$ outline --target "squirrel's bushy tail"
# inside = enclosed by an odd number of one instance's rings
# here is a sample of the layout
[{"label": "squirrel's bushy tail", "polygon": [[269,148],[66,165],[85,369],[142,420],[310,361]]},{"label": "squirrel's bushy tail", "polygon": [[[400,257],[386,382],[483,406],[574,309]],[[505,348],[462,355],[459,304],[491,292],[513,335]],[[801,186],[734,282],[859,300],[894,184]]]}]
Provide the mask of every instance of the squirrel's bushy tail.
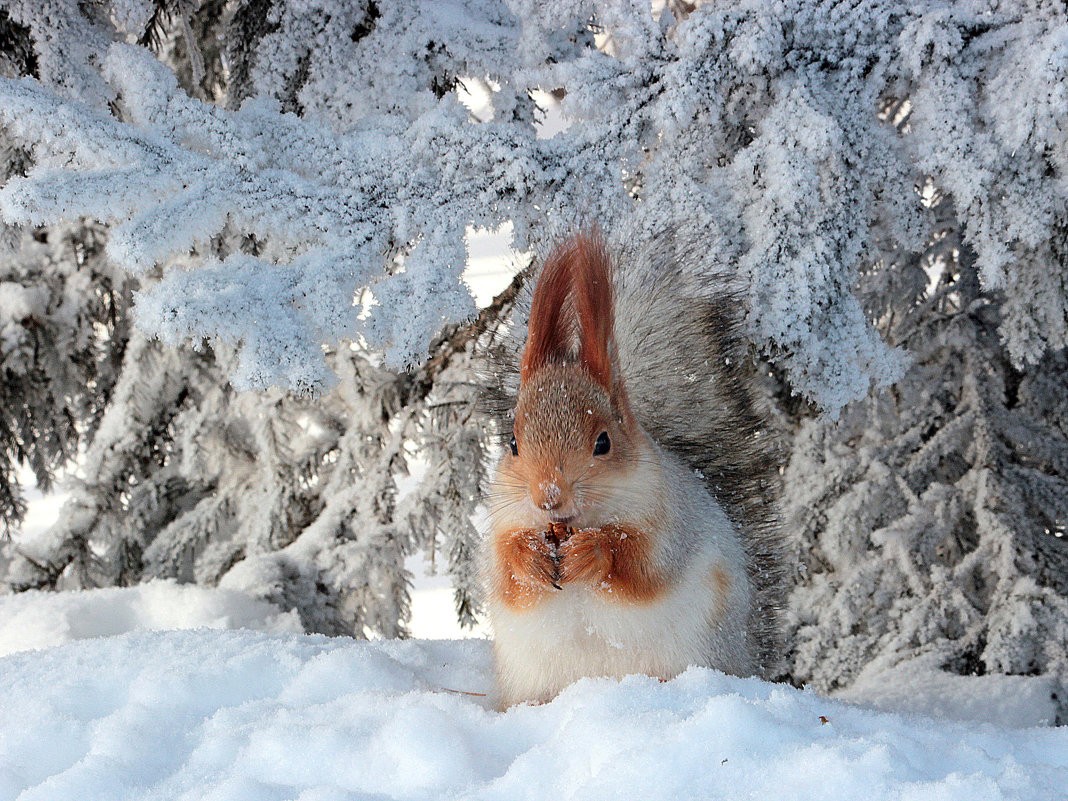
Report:
[{"label": "squirrel's bushy tail", "polygon": [[754,592],[747,635],[762,676],[775,677],[782,662],[780,615],[785,596],[784,552],[777,511],[781,450],[769,427],[768,414],[756,391],[757,368],[742,329],[745,306],[725,270],[709,263],[710,254],[668,232],[646,243],[621,249],[616,259],[616,334],[620,364],[635,415],[645,430],[662,446],[693,468],[742,533],[748,572]]},{"label": "squirrel's bushy tail", "polygon": [[[637,421],[664,449],[673,453],[695,471],[741,532],[753,594],[747,637],[762,676],[775,677],[782,659],[779,618],[785,595],[784,552],[776,513],[781,453],[755,389],[757,370],[742,330],[744,306],[727,270],[717,266],[700,241],[688,242],[677,232],[666,232],[640,244],[608,245],[615,270],[615,338],[621,374]],[[518,380],[518,355],[525,339],[536,270],[527,282],[528,292],[517,302],[510,341],[499,349],[491,398],[501,417],[502,434],[511,431],[507,414],[514,406]]]}]

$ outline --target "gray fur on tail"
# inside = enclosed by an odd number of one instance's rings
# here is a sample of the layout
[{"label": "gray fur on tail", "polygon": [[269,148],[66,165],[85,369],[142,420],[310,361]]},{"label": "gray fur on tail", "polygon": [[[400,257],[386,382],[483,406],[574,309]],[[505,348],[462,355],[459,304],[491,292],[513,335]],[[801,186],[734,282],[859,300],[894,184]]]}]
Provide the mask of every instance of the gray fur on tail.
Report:
[{"label": "gray fur on tail", "polygon": [[[755,389],[757,370],[742,330],[745,308],[726,271],[713,262],[708,251],[670,231],[639,245],[610,245],[615,283],[615,333],[620,367],[632,409],[649,436],[696,471],[741,532],[754,594],[747,635],[764,677],[775,677],[781,666],[782,648],[779,619],[785,596],[784,551],[777,513],[780,450]],[[518,359],[525,341],[531,295],[538,275],[536,267],[527,281],[524,295],[517,301],[508,338],[494,346],[485,399],[505,441],[510,437],[512,413],[518,388]]]}]

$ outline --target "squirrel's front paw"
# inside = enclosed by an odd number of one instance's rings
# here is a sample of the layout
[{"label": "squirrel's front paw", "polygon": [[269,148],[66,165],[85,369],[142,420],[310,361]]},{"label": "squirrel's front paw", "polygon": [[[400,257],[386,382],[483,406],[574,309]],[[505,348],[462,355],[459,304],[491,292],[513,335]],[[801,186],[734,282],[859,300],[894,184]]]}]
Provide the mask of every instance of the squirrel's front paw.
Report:
[{"label": "squirrel's front paw", "polygon": [[501,574],[498,578],[498,587],[505,600],[513,605],[521,607],[531,606],[545,592],[560,588],[560,566],[555,544],[546,536],[546,532],[529,529],[517,529],[497,539],[496,545]]},{"label": "squirrel's front paw", "polygon": [[605,596],[628,602],[648,602],[657,599],[667,586],[666,578],[652,558],[652,540],[636,527],[612,524],[598,528],[579,529],[559,547],[560,583],[579,582],[592,585],[595,590]]},{"label": "squirrel's front paw", "polygon": [[603,529],[579,529],[559,546],[560,577],[561,583],[570,583],[574,582],[600,584],[609,576],[612,568],[612,545],[608,540]]}]

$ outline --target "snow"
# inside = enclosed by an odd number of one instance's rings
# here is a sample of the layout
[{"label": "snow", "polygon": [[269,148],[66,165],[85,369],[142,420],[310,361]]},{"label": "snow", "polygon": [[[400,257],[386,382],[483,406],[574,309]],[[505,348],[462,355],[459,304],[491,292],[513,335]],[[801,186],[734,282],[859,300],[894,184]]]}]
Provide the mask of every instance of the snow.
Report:
[{"label": "snow", "polygon": [[1068,728],[1017,729],[987,724],[962,724],[875,711],[784,686],[694,668],[667,684],[647,677],[579,681],[550,704],[495,712],[489,693],[493,693],[487,641],[357,641],[344,638],[205,630],[137,633],[86,640],[0,659],[0,715],[19,724],[0,729],[0,798],[24,801],[80,799],[226,799],[230,801],[377,799],[678,799],[682,798],[869,799],[1048,799],[1068,785]]},{"label": "snow", "polygon": [[485,623],[480,623],[472,629],[460,627],[455,611],[454,592],[451,577],[441,570],[436,570],[423,554],[416,554],[406,559],[405,567],[414,577],[411,595],[411,618],[409,629],[413,638],[428,639],[455,639],[488,636],[489,630]]},{"label": "snow", "polygon": [[21,543],[30,542],[44,534],[53,525],[58,521],[62,507],[69,497],[69,493],[61,487],[66,475],[63,471],[59,471],[56,477],[57,483],[49,493],[45,494],[38,487],[32,472],[24,464],[17,469],[16,476],[26,502],[26,513],[16,535]]},{"label": "snow", "polygon": [[[0,124],[34,155],[34,166],[0,188],[0,217],[12,224],[51,224],[87,217],[108,223],[107,256],[132,274],[163,270],[138,296],[136,321],[143,332],[174,342],[209,340],[236,348],[235,385],[315,390],[334,382],[322,345],[358,341],[395,368],[419,363],[442,324],[472,316],[475,303],[461,281],[468,230],[513,228],[515,249],[546,247],[553,231],[580,220],[597,221],[620,242],[649,239],[665,228],[687,230],[703,248],[687,269],[704,292],[721,290],[711,277],[723,263],[735,266],[753,342],[774,358],[795,391],[831,413],[902,376],[907,358],[878,335],[857,279],[875,263],[898,264],[945,227],[916,200],[915,181],[922,175],[953,197],[952,221],[989,290],[1013,290],[1002,314],[1001,336],[1018,368],[1068,343],[1065,295],[1056,271],[1065,203],[1062,121],[1068,101],[1065,15],[1049,4],[902,2],[843,5],[812,1],[711,3],[680,17],[646,3],[483,2],[356,4],[333,0],[273,3],[270,25],[253,33],[238,13],[208,26],[187,55],[160,53],[195,80],[203,51],[227,63],[226,94],[215,104],[188,95],[169,66],[145,49],[124,43],[152,5],[125,0],[91,24],[74,0],[7,2],[12,21],[30,28],[39,79],[0,79]],[[907,137],[876,112],[908,86]],[[250,235],[258,244],[254,255],[237,244]],[[125,111],[120,121],[108,108],[118,97]]]},{"label": "snow", "polygon": [[6,324],[10,322],[20,323],[24,319],[32,315],[42,304],[40,299],[44,294],[39,291],[34,291],[14,282],[0,281],[0,324]]},{"label": "snow", "polygon": [[991,675],[977,676],[963,676],[939,670],[928,659],[918,658],[884,670],[870,665],[847,689],[835,693],[839,699],[857,701],[882,710],[913,713],[965,721],[993,721],[1005,726],[1019,727],[1050,724],[1055,718],[1056,683],[1052,676]]},{"label": "snow", "polygon": [[[428,638],[472,636],[456,625],[448,576],[429,576],[429,562],[415,554],[405,564],[414,577],[411,630],[418,640],[370,642],[299,634],[298,617],[236,591],[157,581],[134,587],[59,593],[29,592],[0,598],[0,718],[19,724],[0,728],[0,800],[135,799],[316,800],[358,799],[689,798],[1044,799],[1068,783],[1068,728],[1016,728],[1053,719],[1050,680],[1040,677],[956,677],[917,663],[892,671],[869,671],[844,695],[866,707],[783,686],[695,668],[667,684],[644,677],[580,681],[548,705],[495,711],[489,641]],[[55,498],[34,497],[30,510],[44,520],[55,512]]]},{"label": "snow", "polygon": [[[0,598],[0,718],[19,724],[0,727],[0,800],[57,801],[92,799],[189,799],[338,801],[342,799],[592,799],[769,798],[782,799],[1049,799],[1068,785],[1068,727],[1022,727],[1050,714],[1049,687],[1036,677],[941,677],[927,664],[862,676],[850,695],[870,701],[867,706],[771,683],[694,668],[669,683],[642,676],[580,680],[547,705],[495,710],[489,640],[359,640],[298,634],[296,617],[232,591],[154,582],[139,587],[62,593],[28,593]],[[420,591],[444,589],[418,578],[414,605],[419,618]],[[935,716],[878,711],[870,706],[927,711]],[[433,631],[432,617],[412,628]],[[988,722],[954,722],[954,716]]]},{"label": "snow", "polygon": [[200,628],[247,628],[276,633],[298,633],[302,630],[297,612],[283,612],[270,604],[235,591],[208,588],[195,585],[179,585],[170,581],[155,581],[127,588],[112,588],[60,593],[33,591],[0,597],[0,656],[24,650],[45,648],[70,641],[140,630],[170,630]]}]

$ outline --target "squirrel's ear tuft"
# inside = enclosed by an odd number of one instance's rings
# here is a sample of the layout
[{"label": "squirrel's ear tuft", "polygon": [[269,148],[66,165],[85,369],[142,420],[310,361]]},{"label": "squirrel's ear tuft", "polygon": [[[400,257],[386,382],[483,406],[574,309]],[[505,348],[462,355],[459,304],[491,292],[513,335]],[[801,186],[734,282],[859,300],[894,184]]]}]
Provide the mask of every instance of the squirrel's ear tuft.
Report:
[{"label": "squirrel's ear tuft", "polygon": [[567,306],[572,286],[571,274],[572,248],[570,242],[566,242],[554,250],[547,260],[541,272],[533,294],[528,327],[528,337],[520,365],[520,381],[525,384],[537,372],[550,363],[564,361],[568,353],[570,344],[570,327]]},{"label": "squirrel's ear tuft", "polygon": [[613,378],[613,292],[610,260],[600,232],[595,229],[591,232],[578,234],[561,243],[548,258],[538,280],[532,301],[527,344],[520,364],[520,376],[523,383],[547,364],[572,360],[576,350],[580,362],[594,380],[610,393],[615,389]]},{"label": "squirrel's ear tuft", "polygon": [[613,362],[614,342],[614,302],[611,263],[607,250],[599,231],[595,229],[589,233],[579,234],[573,238],[572,280],[574,299],[579,325],[579,359],[593,379],[611,394],[614,388]]}]

